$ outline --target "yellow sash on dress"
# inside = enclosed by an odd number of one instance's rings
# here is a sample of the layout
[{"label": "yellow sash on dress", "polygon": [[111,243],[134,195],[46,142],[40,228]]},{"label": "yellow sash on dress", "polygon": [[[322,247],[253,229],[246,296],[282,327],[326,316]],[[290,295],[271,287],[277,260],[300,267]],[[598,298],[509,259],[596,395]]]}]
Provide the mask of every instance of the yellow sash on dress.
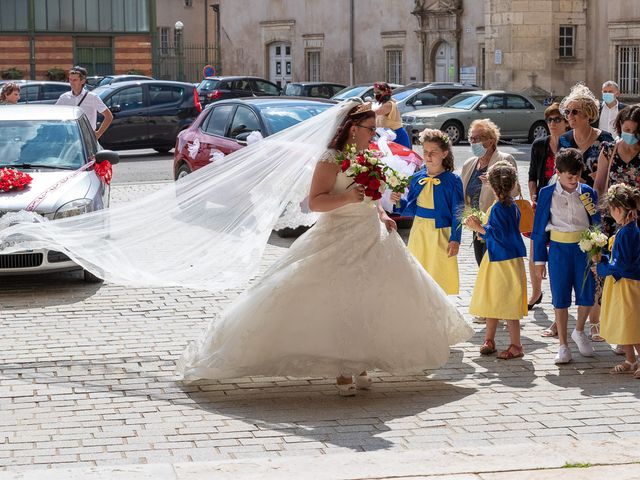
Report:
[{"label": "yellow sash on dress", "polygon": [[[441,180],[432,176],[427,176],[418,180],[418,184],[424,186],[423,190],[419,196],[418,201],[418,206],[429,209],[434,209],[434,205],[433,188],[434,185],[441,185]],[[424,201],[424,204],[421,202]]]}]

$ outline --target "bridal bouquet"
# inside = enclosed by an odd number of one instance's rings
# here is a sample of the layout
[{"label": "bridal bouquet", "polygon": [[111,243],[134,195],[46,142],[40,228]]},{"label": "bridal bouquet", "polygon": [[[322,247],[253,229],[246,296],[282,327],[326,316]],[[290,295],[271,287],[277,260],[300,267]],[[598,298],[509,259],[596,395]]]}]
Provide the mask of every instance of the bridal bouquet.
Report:
[{"label": "bridal bouquet", "polygon": [[365,190],[364,194],[372,200],[377,200],[381,198],[383,192],[387,186],[387,174],[398,174],[382,163],[378,154],[368,149],[358,153],[354,145],[336,154],[336,163],[344,174],[353,179],[353,183],[364,186]]},{"label": "bridal bouquet", "polygon": [[32,177],[28,174],[14,169],[6,168],[0,168],[0,192],[8,192],[13,189],[22,190],[32,182]]}]

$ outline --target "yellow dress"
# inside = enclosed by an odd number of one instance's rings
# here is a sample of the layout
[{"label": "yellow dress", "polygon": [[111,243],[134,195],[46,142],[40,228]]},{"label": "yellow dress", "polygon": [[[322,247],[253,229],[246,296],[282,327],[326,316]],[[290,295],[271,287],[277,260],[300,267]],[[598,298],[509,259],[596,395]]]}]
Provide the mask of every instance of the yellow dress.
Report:
[{"label": "yellow dress", "polygon": [[[451,227],[435,228],[435,220],[416,216],[411,229],[407,247],[425,269],[447,294],[456,296],[459,292],[459,276],[457,256],[449,257],[447,253],[451,231]],[[426,182],[423,189],[417,199],[417,206],[430,209],[434,208],[433,192],[434,184],[438,185],[439,181],[436,177],[425,177]]]},{"label": "yellow dress", "polygon": [[610,275],[605,278],[601,304],[601,327],[600,334],[609,344],[632,345],[640,344],[640,315],[637,304],[640,297],[640,281],[626,278],[622,278],[617,281]]},{"label": "yellow dress", "polygon": [[[469,314],[480,317],[508,320],[518,320],[528,315],[527,294],[527,284],[524,260],[520,257],[507,260],[490,262],[488,252],[483,257],[475,283],[469,308]],[[490,213],[491,208],[487,212],[487,219]]]}]

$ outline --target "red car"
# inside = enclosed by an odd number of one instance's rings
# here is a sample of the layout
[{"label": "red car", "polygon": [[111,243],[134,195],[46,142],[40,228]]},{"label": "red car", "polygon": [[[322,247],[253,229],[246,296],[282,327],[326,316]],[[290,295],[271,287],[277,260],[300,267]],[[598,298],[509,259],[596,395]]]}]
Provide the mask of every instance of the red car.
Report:
[{"label": "red car", "polygon": [[314,116],[326,110],[338,102],[332,100],[272,97],[247,98],[223,100],[210,104],[195,120],[190,126],[178,134],[174,152],[174,176],[176,180],[215,160],[216,155],[227,155],[247,145],[247,138],[254,132],[259,132],[262,137],[266,137]]}]

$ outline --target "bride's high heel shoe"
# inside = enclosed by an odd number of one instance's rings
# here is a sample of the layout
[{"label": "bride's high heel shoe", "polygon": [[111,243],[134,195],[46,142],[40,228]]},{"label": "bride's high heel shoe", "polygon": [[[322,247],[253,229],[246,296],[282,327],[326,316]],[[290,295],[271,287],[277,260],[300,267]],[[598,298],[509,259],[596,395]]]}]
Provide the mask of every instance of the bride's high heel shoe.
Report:
[{"label": "bride's high heel shoe", "polygon": [[371,388],[372,382],[372,378],[367,374],[363,374],[365,375],[360,375],[356,376],[355,381],[355,385],[357,389],[362,390],[370,390]]},{"label": "bride's high heel shoe", "polygon": [[351,378],[351,381],[348,383],[340,383],[336,382],[336,387],[337,385],[339,395],[345,397],[356,396],[356,385],[353,381],[351,376],[341,376],[337,380],[343,379],[343,381]]}]

